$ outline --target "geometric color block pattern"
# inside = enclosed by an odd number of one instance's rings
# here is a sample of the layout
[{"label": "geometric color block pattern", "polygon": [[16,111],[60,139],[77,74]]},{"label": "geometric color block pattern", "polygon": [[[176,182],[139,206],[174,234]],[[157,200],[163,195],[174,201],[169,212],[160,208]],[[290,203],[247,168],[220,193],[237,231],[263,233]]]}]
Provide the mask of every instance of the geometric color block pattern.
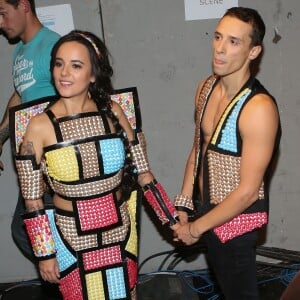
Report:
[{"label": "geometric color block pattern", "polygon": [[15,133],[14,131],[15,137],[15,141],[14,141],[16,148],[12,150],[14,150],[18,152],[21,142],[22,143],[26,130],[28,124],[31,118],[36,115],[43,112],[46,107],[48,106],[49,102],[49,101],[42,103],[33,105],[29,107],[21,109],[22,110],[15,111],[14,115],[15,121],[14,119],[15,129]]},{"label": "geometric color block pattern", "polygon": [[124,271],[122,267],[118,267],[120,268],[114,268],[106,270],[107,281],[109,293],[109,299],[113,300],[118,299],[126,298],[126,289],[125,284]]},{"label": "geometric color block pattern", "polygon": [[83,262],[85,271],[87,271],[97,269],[106,266],[121,263],[122,260],[120,246],[112,246],[114,247],[109,247],[83,253]]},{"label": "geometric color block pattern", "polygon": [[103,284],[103,279],[102,272],[100,271],[88,274],[85,275],[85,276],[87,288],[88,300],[96,300],[105,299],[105,294]]},{"label": "geometric color block pattern", "polygon": [[123,111],[124,111],[127,118],[130,124],[133,129],[136,129],[136,112],[134,104],[133,95],[133,93],[131,92],[126,92],[128,93],[122,92],[124,93],[114,94],[116,95],[111,95],[111,99],[116,102],[121,106]]},{"label": "geometric color block pattern", "polygon": [[110,139],[106,139],[100,140],[100,146],[102,158],[103,162],[104,174],[110,174],[115,172],[119,170],[124,167],[125,155],[124,145],[120,138],[112,138]]},{"label": "geometric color block pattern", "polygon": [[94,230],[109,226],[114,224],[118,222],[118,218],[116,206],[114,200],[113,194],[109,194],[98,198],[86,200],[80,200],[76,201],[76,204],[78,212],[81,230],[84,231]]},{"label": "geometric color block pattern", "polygon": [[68,182],[79,180],[79,170],[77,158],[75,152],[74,146],[69,146],[63,148],[52,150],[45,153],[47,164],[48,174],[54,179],[59,181]]},{"label": "geometric color block pattern", "polygon": [[60,283],[59,287],[62,294],[64,300],[82,300],[84,299],[82,293],[80,277],[78,268],[76,269],[64,277],[60,279]]},{"label": "geometric color block pattern", "polygon": [[70,252],[61,239],[59,233],[55,224],[55,220],[54,213],[53,209],[49,209],[45,211],[48,216],[51,230],[55,245],[56,250],[57,248],[56,256],[59,266],[59,270],[62,271],[66,270],[69,267],[76,263],[77,261],[76,257]]},{"label": "geometric color block pattern", "polygon": [[137,284],[138,276],[138,267],[136,262],[129,258],[127,258],[127,264],[129,280],[130,288],[131,290]]},{"label": "geometric color block pattern", "polygon": [[81,235],[79,236],[77,231],[74,217],[66,216],[56,212],[56,224],[60,229],[61,234],[63,238],[74,251],[80,251],[85,249],[94,248],[98,246],[97,234],[89,234]]},{"label": "geometric color block pattern", "polygon": [[126,251],[127,251],[132,254],[136,257],[138,256],[138,242],[137,225],[136,214],[137,214],[136,210],[137,204],[137,191],[133,191],[130,196],[130,198],[126,201],[128,208],[130,219],[131,226],[130,229],[130,235],[125,247]]},{"label": "geometric color block pattern", "polygon": [[130,215],[129,217],[127,206],[127,202],[126,202],[122,204],[121,204],[120,208],[121,218],[122,222],[120,226],[118,226],[115,228],[103,231],[102,234],[102,243],[103,245],[107,245],[120,242],[125,240],[127,235],[128,235],[128,230],[130,226]]}]

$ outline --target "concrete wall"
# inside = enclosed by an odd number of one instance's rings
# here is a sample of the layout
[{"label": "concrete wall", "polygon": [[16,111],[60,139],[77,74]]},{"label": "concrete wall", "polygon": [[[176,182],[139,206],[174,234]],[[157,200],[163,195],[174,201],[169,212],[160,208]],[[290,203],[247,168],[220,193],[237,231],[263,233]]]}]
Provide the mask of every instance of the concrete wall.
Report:
[{"label": "concrete wall", "polygon": [[[101,0],[105,40],[111,52],[115,72],[114,83],[116,89],[136,85],[138,89],[143,121],[143,128],[147,138],[149,157],[154,174],[165,187],[171,197],[180,191],[186,158],[192,143],[194,126],[193,121],[193,107],[195,91],[199,81],[211,73],[211,43],[217,19],[207,20],[184,21],[184,0],[127,0]],[[297,86],[299,79],[298,45],[300,40],[299,25],[300,3],[296,0],[275,1],[271,0],[240,0],[238,5],[251,7],[258,10],[264,18],[267,28],[265,40],[265,52],[258,77],[266,87],[277,99],[281,115],[283,131],[279,160],[272,180],[270,200],[270,223],[267,230],[265,245],[296,250],[300,249],[300,239],[298,234],[300,205],[298,200],[300,171],[298,158],[300,115],[300,101]],[[16,177],[12,169],[9,146],[7,142],[3,156],[7,168],[0,178],[0,223],[1,244],[0,273],[0,282],[33,278],[37,275],[32,265],[23,258],[14,245],[10,236],[10,223],[17,197]],[[143,206],[142,211],[140,261],[158,252],[172,249],[167,230],[161,230],[160,226],[152,222],[152,216]],[[101,27],[97,1],[68,1],[72,5],[75,27],[82,29],[87,29],[101,35]],[[7,100],[12,91],[10,73],[10,63],[12,48],[2,36],[0,42],[1,97],[0,112],[4,111]],[[202,265],[203,259],[201,255],[196,261],[182,263],[177,267],[196,269]],[[158,258],[144,265],[142,272],[155,271],[163,258]],[[59,4],[59,1],[37,1],[38,6]],[[280,36],[279,41],[275,36],[275,32]]]}]

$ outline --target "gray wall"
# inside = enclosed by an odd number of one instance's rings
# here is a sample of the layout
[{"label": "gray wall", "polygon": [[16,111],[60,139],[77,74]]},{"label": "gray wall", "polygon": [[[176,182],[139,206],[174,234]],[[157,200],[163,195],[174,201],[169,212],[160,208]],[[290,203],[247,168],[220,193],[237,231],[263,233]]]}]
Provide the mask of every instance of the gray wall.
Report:
[{"label": "gray wall", "polygon": [[[165,187],[171,197],[180,191],[186,158],[192,143],[194,127],[193,122],[193,107],[195,90],[200,80],[210,74],[211,42],[217,19],[185,22],[184,17],[184,0],[126,0],[103,0],[102,4],[105,40],[111,52],[115,72],[114,83],[116,88],[137,86],[143,118],[143,128],[147,138],[149,157],[154,174]],[[266,23],[265,52],[258,77],[277,99],[281,115],[283,130],[279,161],[271,184],[270,218],[265,245],[289,249],[300,250],[300,241],[298,230],[298,222],[300,207],[298,198],[300,186],[298,180],[300,175],[299,160],[297,156],[299,144],[298,134],[300,126],[300,102],[297,87],[299,80],[298,66],[299,20],[300,5],[298,0],[277,1],[273,0],[240,0],[239,5],[255,8],[260,12]],[[3,159],[6,164],[6,170],[0,178],[1,199],[0,206],[0,234],[1,239],[0,282],[33,278],[37,275],[31,264],[19,254],[10,237],[10,223],[17,197],[16,177],[12,169],[9,145],[6,143]],[[155,253],[172,249],[168,239],[167,230],[161,230],[157,224],[152,222],[152,216],[142,208],[141,220],[140,261]],[[77,1],[69,1],[72,5],[75,27],[90,30],[101,35],[101,27],[98,12],[98,0]],[[1,95],[0,111],[4,111],[7,100],[12,91],[10,72],[11,53],[13,49],[2,36],[0,39]],[[177,267],[196,269],[205,264],[201,255],[197,260],[189,263],[182,263]],[[157,258],[144,266],[142,272],[155,271],[163,258]],[[38,6],[62,3],[53,1],[37,1]],[[278,42],[274,42],[275,28],[281,37]]]}]

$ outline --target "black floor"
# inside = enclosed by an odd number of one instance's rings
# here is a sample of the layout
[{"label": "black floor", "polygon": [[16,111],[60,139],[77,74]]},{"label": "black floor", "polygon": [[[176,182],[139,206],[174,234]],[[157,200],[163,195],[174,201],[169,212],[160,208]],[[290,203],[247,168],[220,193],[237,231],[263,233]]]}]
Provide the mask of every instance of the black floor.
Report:
[{"label": "black floor", "polygon": [[35,281],[30,281],[14,283],[6,283],[0,284],[0,299],[3,300],[62,300],[60,293],[56,285],[41,285],[38,280],[33,280]]},{"label": "black floor", "polygon": [[[176,278],[165,275],[162,274],[153,278],[146,283],[140,284],[138,286],[138,300],[206,300],[211,299],[220,300],[222,299],[215,290],[209,293],[209,289],[197,293],[195,290],[185,284],[179,282]],[[9,283],[0,284],[0,300],[62,300],[59,292],[56,286],[49,285],[45,286],[41,286],[37,281],[29,281],[31,282]],[[286,286],[277,280],[268,282],[268,279],[265,283],[259,285],[260,294],[261,300],[279,300],[282,293],[286,287]],[[195,284],[194,288],[202,288],[199,282]]]},{"label": "black floor", "polygon": [[[210,275],[209,270],[187,271],[175,271],[178,260],[177,252],[171,251],[161,253],[168,256],[163,261],[159,270],[167,270],[153,273],[140,275],[137,290],[138,300],[223,300],[219,293],[213,279]],[[300,252],[276,248],[258,247],[257,254],[260,256],[276,259],[276,262],[271,263],[257,261],[257,270],[258,284],[261,300],[279,300],[283,292],[299,270],[300,268]],[[42,284],[37,280],[13,283],[0,283],[0,300],[63,300],[56,285],[49,285]],[[141,263],[141,267],[153,257],[160,255],[160,252]],[[169,258],[175,258],[172,260],[167,264]],[[191,255],[185,250],[188,258]]]}]

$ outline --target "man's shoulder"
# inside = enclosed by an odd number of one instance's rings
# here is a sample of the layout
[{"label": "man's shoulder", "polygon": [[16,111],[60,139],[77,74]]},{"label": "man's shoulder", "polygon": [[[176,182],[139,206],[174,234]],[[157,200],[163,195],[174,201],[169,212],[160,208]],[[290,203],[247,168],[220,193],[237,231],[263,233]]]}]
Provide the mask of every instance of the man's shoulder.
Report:
[{"label": "man's shoulder", "polygon": [[56,32],[52,30],[47,27],[43,27],[41,30],[41,33],[42,35],[47,37],[46,41],[57,41],[61,36]]},{"label": "man's shoulder", "polygon": [[264,95],[269,98],[276,102],[275,98],[272,95],[266,87],[261,83],[259,79],[255,78],[254,77],[254,82],[252,88],[252,97],[254,97],[258,95]]}]

